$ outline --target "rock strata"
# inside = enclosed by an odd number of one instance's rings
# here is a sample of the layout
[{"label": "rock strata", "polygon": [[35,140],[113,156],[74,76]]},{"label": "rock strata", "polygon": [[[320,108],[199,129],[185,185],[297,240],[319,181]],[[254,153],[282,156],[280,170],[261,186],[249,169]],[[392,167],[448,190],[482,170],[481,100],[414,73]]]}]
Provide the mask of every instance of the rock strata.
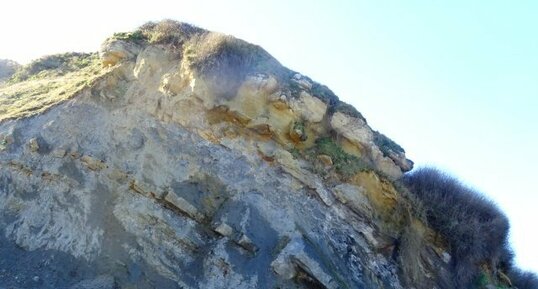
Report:
[{"label": "rock strata", "polygon": [[[399,241],[413,219],[407,196],[394,182],[413,166],[403,150],[389,139],[372,130],[360,113],[341,102],[328,88],[284,67],[261,48],[232,37],[171,21],[145,24],[135,32],[117,34],[105,41],[99,54],[103,71],[85,85],[46,110],[29,118],[5,118],[0,125],[0,240],[9,250],[0,248],[0,284],[13,288],[28,288],[36,275],[40,288],[419,288],[434,288],[440,273],[433,264],[446,264],[447,256],[436,254],[431,243],[421,253],[419,272],[431,277],[419,284],[402,273],[407,259],[400,257]],[[37,268],[23,268],[17,261],[41,259],[46,263]],[[69,272],[47,270],[60,267]]]}]

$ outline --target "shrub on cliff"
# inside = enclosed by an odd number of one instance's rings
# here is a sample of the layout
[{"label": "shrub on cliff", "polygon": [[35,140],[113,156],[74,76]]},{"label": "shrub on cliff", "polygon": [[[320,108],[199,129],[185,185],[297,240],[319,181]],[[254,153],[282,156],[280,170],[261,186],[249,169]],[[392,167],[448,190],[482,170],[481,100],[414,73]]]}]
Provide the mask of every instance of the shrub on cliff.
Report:
[{"label": "shrub on cliff", "polygon": [[5,59],[0,59],[0,82],[5,79],[6,79],[12,76],[20,67],[20,65],[14,61]]},{"label": "shrub on cliff", "polygon": [[170,44],[174,46],[180,46],[189,39],[192,35],[201,34],[204,30],[191,24],[183,23],[168,19],[158,22],[149,22],[141,26],[138,30],[131,34],[128,40],[147,40],[153,44]]},{"label": "shrub on cliff", "polygon": [[536,274],[529,272],[524,272],[518,269],[514,268],[509,272],[509,274],[508,275],[514,287],[520,289],[538,289],[538,277]]},{"label": "shrub on cliff", "polygon": [[435,169],[429,168],[423,168],[403,177],[403,181],[410,191],[423,203],[428,222],[447,242],[453,258],[454,277],[459,283],[462,288],[467,288],[478,276],[478,265],[486,263],[497,269],[502,260],[507,248],[507,238],[509,227],[508,219],[498,208],[494,203],[472,189],[465,186],[457,180]]}]

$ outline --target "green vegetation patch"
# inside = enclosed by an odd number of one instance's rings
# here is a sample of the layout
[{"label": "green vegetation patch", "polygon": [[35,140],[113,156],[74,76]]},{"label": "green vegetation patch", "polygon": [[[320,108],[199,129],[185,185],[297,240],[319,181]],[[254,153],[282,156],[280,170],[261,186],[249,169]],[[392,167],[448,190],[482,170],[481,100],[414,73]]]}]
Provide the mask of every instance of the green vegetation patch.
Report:
[{"label": "green vegetation patch", "polygon": [[294,134],[298,137],[300,141],[304,141],[303,142],[307,140],[307,136],[305,130],[305,122],[301,120],[302,121],[296,121],[293,123],[292,130]]},{"label": "green vegetation patch", "polygon": [[306,152],[307,156],[310,158],[316,158],[320,155],[326,155],[330,157],[333,163],[336,172],[346,178],[352,177],[352,176],[361,171],[365,171],[373,169],[368,164],[359,158],[353,155],[346,153],[332,138],[328,137],[323,137],[316,140],[315,145]]},{"label": "green vegetation patch", "polygon": [[482,273],[475,279],[473,288],[480,289],[486,289],[486,286],[490,283],[486,274],[484,273]]},{"label": "green vegetation patch", "polygon": [[114,39],[126,41],[139,42],[143,42],[148,40],[146,35],[140,30],[137,30],[133,32],[124,32],[114,33],[112,37]]}]

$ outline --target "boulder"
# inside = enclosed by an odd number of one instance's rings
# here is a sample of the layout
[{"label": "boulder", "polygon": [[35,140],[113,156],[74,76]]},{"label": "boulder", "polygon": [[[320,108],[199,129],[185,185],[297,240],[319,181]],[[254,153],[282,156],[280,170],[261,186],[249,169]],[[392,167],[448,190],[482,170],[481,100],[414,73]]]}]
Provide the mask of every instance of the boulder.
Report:
[{"label": "boulder", "polygon": [[106,40],[101,46],[99,53],[101,60],[103,66],[113,66],[123,60],[127,60],[134,59],[138,54],[141,50],[141,46],[133,42],[122,40],[118,40],[113,37]]},{"label": "boulder", "polygon": [[304,91],[303,90],[300,94],[298,99],[293,99],[290,101],[290,105],[293,111],[298,114],[299,117],[306,120],[306,121],[316,123],[322,121],[327,111],[327,105],[323,101],[316,97],[315,97]]}]

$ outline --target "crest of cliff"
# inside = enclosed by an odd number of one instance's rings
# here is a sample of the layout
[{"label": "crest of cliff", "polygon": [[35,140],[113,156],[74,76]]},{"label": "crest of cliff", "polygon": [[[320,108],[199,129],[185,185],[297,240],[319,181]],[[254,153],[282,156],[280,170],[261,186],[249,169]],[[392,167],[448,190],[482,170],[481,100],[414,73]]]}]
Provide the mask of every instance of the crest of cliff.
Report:
[{"label": "crest of cliff", "polygon": [[365,118],[353,107],[339,100],[329,88],[285,67],[262,48],[227,35],[208,31],[188,24],[167,20],[144,25],[133,32],[117,33],[105,40],[99,53],[70,53],[46,56],[22,67],[11,61],[0,61],[0,271],[0,288],[200,288],[536,288],[536,278],[513,267],[511,253],[507,245],[508,221],[495,205],[453,179],[433,169],[414,170],[400,145],[369,126]]}]

